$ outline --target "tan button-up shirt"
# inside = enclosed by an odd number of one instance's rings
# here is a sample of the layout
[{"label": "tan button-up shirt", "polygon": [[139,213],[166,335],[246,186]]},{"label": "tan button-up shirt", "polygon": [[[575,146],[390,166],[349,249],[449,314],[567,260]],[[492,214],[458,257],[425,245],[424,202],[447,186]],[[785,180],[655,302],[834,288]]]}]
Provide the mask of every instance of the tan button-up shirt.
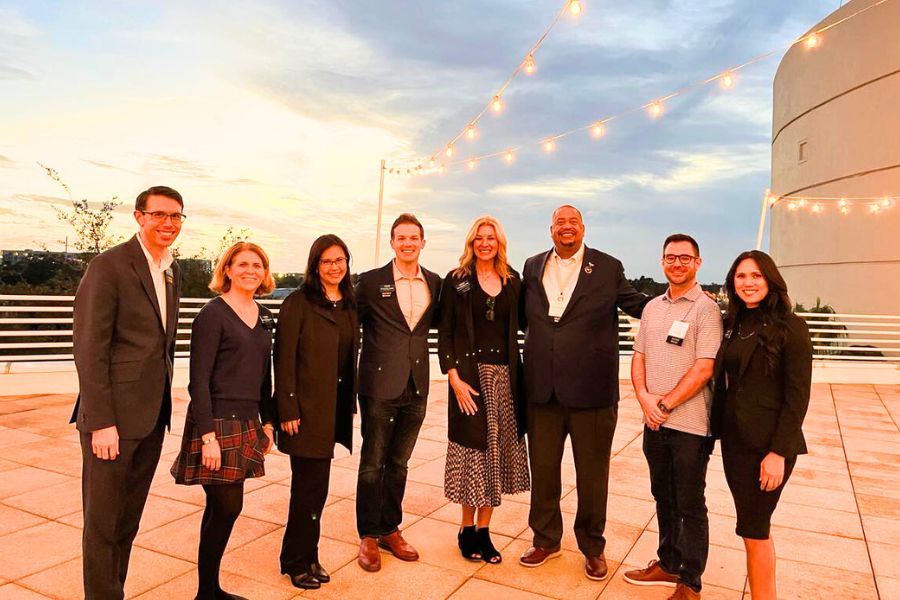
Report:
[{"label": "tan button-up shirt", "polygon": [[562,306],[567,307],[576,286],[583,261],[585,248],[583,243],[572,257],[564,259],[558,255],[555,248],[547,261],[542,278],[542,283],[548,300],[551,304],[562,295]]},{"label": "tan button-up shirt", "polygon": [[139,232],[137,237],[148,264],[160,310],[160,318],[164,330],[166,329],[167,313],[167,309],[165,275],[166,270],[170,268],[174,260],[167,247],[164,252],[159,263],[156,263],[144,243]]},{"label": "tan button-up shirt", "polygon": [[431,297],[428,285],[420,266],[417,266],[417,271],[415,277],[405,277],[398,268],[395,259],[393,263],[393,274],[397,298],[403,315],[410,329],[414,329],[429,305]]}]

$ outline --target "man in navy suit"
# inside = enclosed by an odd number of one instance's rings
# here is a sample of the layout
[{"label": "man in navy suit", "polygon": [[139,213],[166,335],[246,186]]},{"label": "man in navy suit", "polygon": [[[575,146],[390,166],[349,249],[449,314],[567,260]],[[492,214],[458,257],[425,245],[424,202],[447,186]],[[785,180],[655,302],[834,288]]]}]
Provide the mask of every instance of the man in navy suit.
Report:
[{"label": "man in navy suit", "polygon": [[602,580],[609,574],[604,556],[607,495],[612,440],[617,420],[618,391],[618,308],[638,319],[649,298],[635,290],[626,279],[620,260],[583,245],[585,228],[580,210],[565,204],[554,211],[550,228],[554,248],[527,259],[523,270],[522,319],[527,328],[524,351],[524,375],[528,414],[528,435],[532,485],[529,524],[533,531],[533,545],[520,558],[521,565],[534,568],[559,555],[563,521],[559,505],[561,493],[561,463],[566,435],[571,437],[575,465],[578,503],[574,529],[579,548],[585,556],[585,574],[589,579]]}]

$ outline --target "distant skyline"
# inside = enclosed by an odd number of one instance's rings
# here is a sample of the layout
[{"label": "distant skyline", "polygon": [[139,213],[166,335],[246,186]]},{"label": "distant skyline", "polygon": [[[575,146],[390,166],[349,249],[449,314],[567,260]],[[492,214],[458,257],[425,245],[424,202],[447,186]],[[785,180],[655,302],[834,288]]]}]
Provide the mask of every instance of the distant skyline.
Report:
[{"label": "distant skyline", "polygon": [[[272,257],[274,271],[302,271],[311,240],[328,231],[344,237],[355,257],[354,272],[372,267],[380,159],[397,162],[423,156],[446,142],[485,104],[562,5],[561,0],[436,3],[385,0],[378,3],[325,0],[199,3],[149,2],[0,2],[0,249],[63,248],[59,242],[72,232],[54,217],[53,206],[68,208],[70,200],[36,163],[56,168],[77,199],[121,199],[112,230],[126,237],[136,230],[131,215],[134,196],[149,185],[167,184],[184,193],[188,218],[178,245],[185,256],[214,243],[229,226],[249,228]],[[628,277],[649,276],[661,281],[660,245],[667,234],[680,230],[698,238],[705,261],[698,278],[720,283],[734,255],[754,245],[761,195],[769,183],[772,79],[782,54],[740,72],[735,89],[725,92],[714,85],[670,101],[661,120],[638,114],[613,122],[602,141],[579,134],[563,140],[554,154],[522,149],[512,165],[487,160],[474,171],[418,178],[387,176],[381,263],[389,258],[388,227],[398,212],[414,212],[425,222],[427,242],[422,264],[442,273],[455,265],[470,221],[486,212],[498,217],[508,232],[511,262],[518,270],[526,257],[549,247],[549,214],[560,203],[572,203],[584,211],[588,244],[622,259]],[[713,0],[706,2],[646,0],[614,4],[584,0],[582,16],[563,19],[537,54],[538,73],[517,79],[504,95],[505,111],[482,119],[478,140],[456,144],[461,157],[534,141],[647,101],[795,39],[839,6],[837,1]]]}]

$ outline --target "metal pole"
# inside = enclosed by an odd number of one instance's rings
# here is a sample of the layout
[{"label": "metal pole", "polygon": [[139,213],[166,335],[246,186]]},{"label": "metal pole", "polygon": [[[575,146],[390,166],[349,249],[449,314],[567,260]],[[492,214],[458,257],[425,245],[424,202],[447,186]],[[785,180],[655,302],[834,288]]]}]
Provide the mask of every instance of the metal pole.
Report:
[{"label": "metal pole", "polygon": [[770,191],[767,189],[763,197],[759,224],[756,243],[756,250],[761,250],[762,243],[764,232],[767,212],[769,207]]},{"label": "metal pole", "polygon": [[385,160],[382,158],[380,165],[380,178],[378,199],[377,220],[375,244],[374,265],[376,267],[380,266],[380,250],[381,240],[380,236],[382,220],[384,186],[385,164]]}]

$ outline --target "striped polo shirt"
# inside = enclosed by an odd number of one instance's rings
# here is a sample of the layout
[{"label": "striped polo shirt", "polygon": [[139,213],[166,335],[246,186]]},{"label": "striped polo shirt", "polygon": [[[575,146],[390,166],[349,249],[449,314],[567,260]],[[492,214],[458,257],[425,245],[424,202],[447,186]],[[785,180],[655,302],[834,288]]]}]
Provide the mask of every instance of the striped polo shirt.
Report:
[{"label": "striped polo shirt", "polygon": [[[664,395],[673,389],[694,364],[696,360],[702,358],[715,359],[722,337],[722,318],[718,305],[703,292],[699,283],[673,301],[668,292],[651,300],[643,310],[640,326],[634,345],[634,350],[645,355],[645,381],[647,389],[651,394]],[[703,436],[710,435],[709,419],[712,396],[709,386],[704,386],[697,394],[675,408],[662,426],[675,430]],[[687,322],[689,326],[684,342],[680,346],[666,342],[672,323],[677,320]]]}]

